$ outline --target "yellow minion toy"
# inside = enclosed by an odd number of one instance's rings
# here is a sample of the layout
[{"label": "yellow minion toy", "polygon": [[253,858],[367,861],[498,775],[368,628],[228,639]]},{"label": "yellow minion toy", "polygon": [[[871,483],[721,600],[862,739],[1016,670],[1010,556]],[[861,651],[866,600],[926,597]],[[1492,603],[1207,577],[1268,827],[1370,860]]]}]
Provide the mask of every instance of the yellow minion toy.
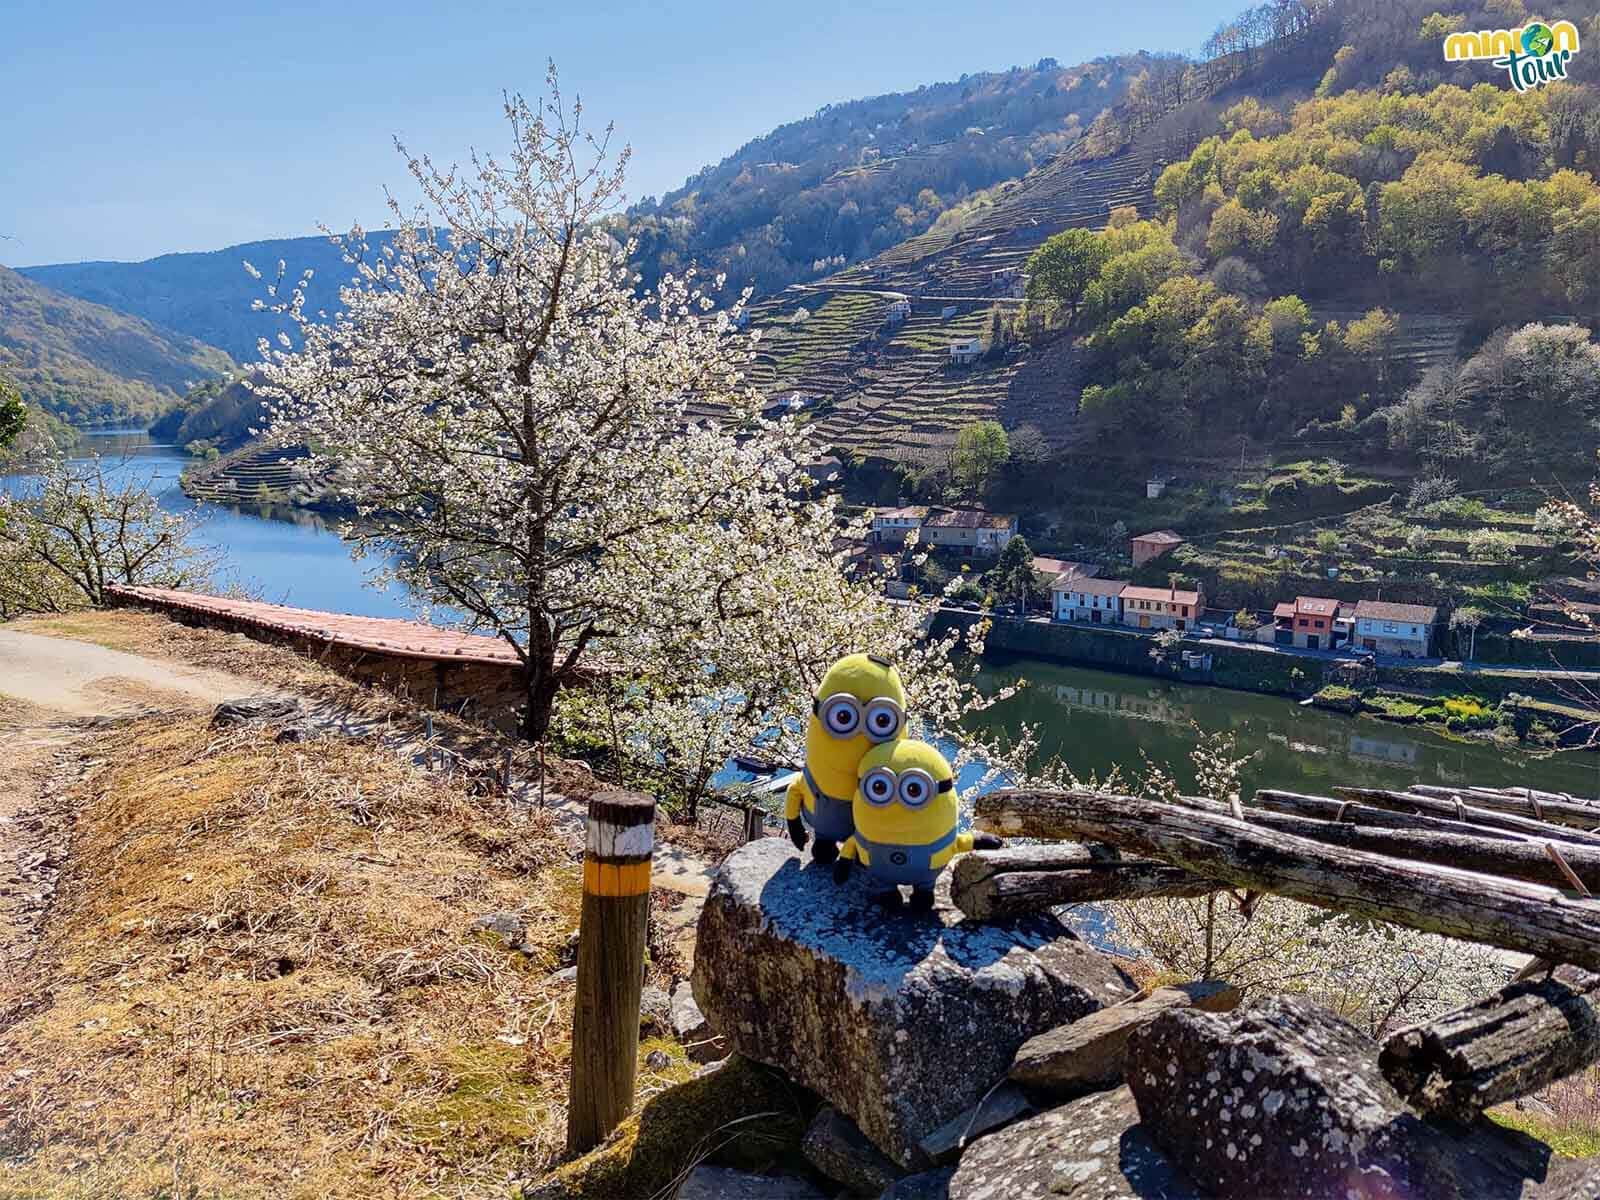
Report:
[{"label": "yellow minion toy", "polygon": [[885,899],[899,900],[898,885],[911,885],[913,908],[932,908],[935,880],[955,855],[977,848],[999,847],[1001,840],[991,835],[958,832],[959,813],[953,771],[943,755],[933,746],[917,740],[902,740],[874,747],[860,760],[854,810],[855,832],[844,845],[834,869],[834,878],[841,883],[847,878],[851,861],[859,861],[875,882],[885,886]]},{"label": "yellow minion toy", "polygon": [[808,841],[807,826],[815,836],[814,860],[826,864],[836,859],[839,846],[854,830],[852,815],[859,761],[871,748],[903,738],[906,724],[904,687],[891,661],[873,654],[857,653],[839,660],[827,671],[818,687],[807,729],[805,764],[801,773],[790,786],[786,796],[786,821],[792,842],[802,850]]}]

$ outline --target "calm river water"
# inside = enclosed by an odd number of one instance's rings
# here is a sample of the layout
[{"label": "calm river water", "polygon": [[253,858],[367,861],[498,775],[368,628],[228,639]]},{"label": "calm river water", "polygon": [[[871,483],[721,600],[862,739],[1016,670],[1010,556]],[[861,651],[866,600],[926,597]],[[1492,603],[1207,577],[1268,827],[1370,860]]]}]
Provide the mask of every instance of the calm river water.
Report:
[{"label": "calm river water", "polygon": [[[1021,678],[1029,682],[1024,692],[986,712],[975,723],[991,730],[1038,724],[1047,753],[1060,755],[1081,774],[1139,767],[1142,753],[1153,762],[1170,765],[1186,787],[1193,783],[1187,756],[1195,741],[1194,728],[1235,731],[1242,751],[1255,753],[1243,780],[1248,789],[1264,786],[1323,793],[1334,783],[1399,787],[1411,782],[1521,784],[1585,794],[1600,794],[1600,754],[1542,759],[1477,743],[1459,743],[1422,731],[1303,708],[1283,698],[1183,685],[1025,659],[986,662],[979,681],[991,690]],[[225,548],[234,575],[259,588],[264,599],[304,607],[379,616],[411,616],[398,589],[376,590],[365,584],[365,564],[354,563],[334,529],[314,515],[281,508],[207,506],[203,539]],[[177,486],[188,457],[170,446],[155,445],[142,433],[93,434],[85,445],[122,464],[116,469],[138,473],[174,510],[193,506]]]}]

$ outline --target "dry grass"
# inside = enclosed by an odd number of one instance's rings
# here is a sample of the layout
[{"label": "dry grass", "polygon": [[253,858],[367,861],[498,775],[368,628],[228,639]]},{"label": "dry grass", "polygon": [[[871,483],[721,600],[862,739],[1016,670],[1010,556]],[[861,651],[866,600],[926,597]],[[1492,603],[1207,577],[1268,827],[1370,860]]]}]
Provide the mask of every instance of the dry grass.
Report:
[{"label": "dry grass", "polygon": [[1489,1114],[1499,1123],[1526,1133],[1546,1143],[1557,1153],[1567,1157],[1586,1158],[1600,1155],[1600,1065],[1592,1065],[1534,1094],[1532,1104],[1520,1109],[1510,1104],[1500,1106]]},{"label": "dry grass", "polygon": [[[546,982],[577,923],[580,884],[573,847],[545,813],[514,813],[410,767],[373,743],[336,739],[281,746],[256,733],[220,733],[195,720],[146,720],[105,733],[90,752],[103,763],[82,786],[72,859],[39,953],[20,978],[0,981],[0,1197],[447,1196],[504,1195],[511,1181],[541,1172],[555,1160],[563,1131],[572,988]],[[473,918],[502,909],[524,914],[529,951],[519,954],[471,928]],[[688,1074],[674,1046],[670,1068],[640,1077],[644,1095]]]}]

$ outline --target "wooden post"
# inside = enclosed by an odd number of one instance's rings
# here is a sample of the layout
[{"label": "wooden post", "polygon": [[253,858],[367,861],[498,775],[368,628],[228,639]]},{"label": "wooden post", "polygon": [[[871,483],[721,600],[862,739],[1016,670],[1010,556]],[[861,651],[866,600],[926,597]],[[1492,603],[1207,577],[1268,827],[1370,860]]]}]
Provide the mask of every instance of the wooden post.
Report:
[{"label": "wooden post", "polygon": [[567,1139],[568,1154],[582,1154],[602,1142],[631,1110],[634,1092],[654,834],[655,800],[637,793],[615,790],[596,795],[589,802],[576,984]]},{"label": "wooden post", "polygon": [[765,815],[759,807],[753,805],[746,808],[744,814],[744,839],[746,843],[762,838],[765,833]]}]

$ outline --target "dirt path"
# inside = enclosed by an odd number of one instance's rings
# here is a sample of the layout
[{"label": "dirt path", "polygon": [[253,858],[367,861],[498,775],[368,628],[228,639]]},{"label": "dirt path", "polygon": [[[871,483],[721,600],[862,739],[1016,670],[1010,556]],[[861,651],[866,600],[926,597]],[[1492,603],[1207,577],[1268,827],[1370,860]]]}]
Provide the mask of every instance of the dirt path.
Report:
[{"label": "dirt path", "polygon": [[0,628],[0,696],[19,700],[40,709],[70,717],[124,716],[151,710],[198,710],[226,699],[264,692],[262,684],[220,672],[166,662],[97,645]]},{"label": "dirt path", "polygon": [[[295,691],[237,674],[181,661],[162,642],[161,658],[132,653],[65,633],[60,636],[0,627],[0,816],[0,988],[15,963],[26,956],[31,933],[42,918],[67,851],[66,831],[71,825],[65,796],[83,768],[81,744],[93,719],[204,711],[229,698]],[[692,956],[694,925],[709,885],[712,866],[683,847],[662,844],[657,855],[655,886],[683,895],[684,902],[664,917],[669,938]],[[586,805],[525,776],[514,780],[510,795],[515,803],[547,806],[580,828]],[[435,760],[419,727],[386,724],[381,739],[396,755],[431,769]],[[310,719],[356,733],[362,722],[312,703]]]}]

